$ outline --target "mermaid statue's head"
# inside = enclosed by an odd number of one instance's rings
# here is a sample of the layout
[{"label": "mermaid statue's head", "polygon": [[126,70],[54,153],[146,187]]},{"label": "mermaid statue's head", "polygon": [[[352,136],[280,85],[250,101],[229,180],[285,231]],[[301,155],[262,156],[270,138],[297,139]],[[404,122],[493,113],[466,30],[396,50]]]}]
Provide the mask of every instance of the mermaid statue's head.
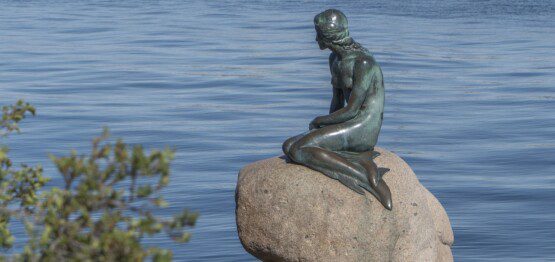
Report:
[{"label": "mermaid statue's head", "polygon": [[329,48],[333,45],[342,46],[351,44],[353,39],[349,36],[348,23],[346,16],[340,11],[335,9],[329,9],[315,16],[314,20],[315,28],[317,33],[316,40],[322,50],[328,48]]}]

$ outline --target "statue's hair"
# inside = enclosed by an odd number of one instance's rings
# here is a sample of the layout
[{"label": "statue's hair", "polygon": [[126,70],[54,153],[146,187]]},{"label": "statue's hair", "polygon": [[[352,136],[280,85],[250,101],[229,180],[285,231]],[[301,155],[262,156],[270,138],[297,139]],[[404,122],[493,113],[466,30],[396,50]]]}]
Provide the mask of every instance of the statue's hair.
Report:
[{"label": "statue's hair", "polygon": [[317,31],[323,38],[323,40],[329,43],[342,46],[351,44],[352,40],[349,35],[348,24],[346,16],[340,11],[335,9],[329,9],[315,16],[314,21],[315,27]]},{"label": "statue's hair", "polygon": [[360,50],[365,52],[369,51],[356,42],[349,36],[348,23],[346,16],[340,11],[335,9],[329,9],[315,16],[314,21],[315,26],[316,30],[321,36],[325,42],[338,46],[346,50]]}]

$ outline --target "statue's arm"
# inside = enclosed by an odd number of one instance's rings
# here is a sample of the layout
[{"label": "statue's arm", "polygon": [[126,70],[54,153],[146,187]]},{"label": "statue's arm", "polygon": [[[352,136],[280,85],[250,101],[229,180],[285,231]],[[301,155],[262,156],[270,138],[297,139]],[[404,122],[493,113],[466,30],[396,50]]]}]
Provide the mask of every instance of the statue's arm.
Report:
[{"label": "statue's arm", "polygon": [[354,70],[353,88],[346,106],[326,116],[319,116],[312,121],[310,126],[317,128],[323,126],[341,123],[354,118],[358,113],[362,104],[366,98],[367,91],[371,85],[373,74],[371,62],[364,60],[356,62]]},{"label": "statue's arm", "polygon": [[[343,91],[340,89],[334,87],[332,88],[333,92],[333,95],[331,101],[330,108],[329,112],[330,114],[344,107],[344,98]],[[336,54],[332,52],[329,57],[329,64],[330,72],[333,76],[333,64],[336,58]]]},{"label": "statue's arm", "polygon": [[342,90],[337,88],[333,88],[333,96],[332,98],[329,112],[330,114],[344,107],[344,99],[343,92]]}]

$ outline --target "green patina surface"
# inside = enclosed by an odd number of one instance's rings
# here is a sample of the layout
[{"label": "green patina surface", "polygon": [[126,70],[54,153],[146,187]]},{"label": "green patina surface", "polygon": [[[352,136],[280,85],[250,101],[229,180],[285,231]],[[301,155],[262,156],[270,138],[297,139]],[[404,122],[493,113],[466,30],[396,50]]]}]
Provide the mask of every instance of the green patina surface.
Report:
[{"label": "green patina surface", "polygon": [[380,67],[368,50],[352,39],[349,34],[347,18],[340,10],[330,9],[315,16],[314,21],[316,32],[316,40],[321,50],[327,49],[331,50],[329,61],[333,94],[329,114],[316,117],[309,125],[309,131],[287,139],[283,145],[283,151],[292,161],[309,167],[339,181],[360,194],[364,194],[364,189],[372,194],[388,209],[392,208],[391,194],[387,185],[381,178],[387,169],[377,167],[373,160],[376,154],[373,150],[377,142],[383,119],[384,99],[384,87],[382,71]]}]

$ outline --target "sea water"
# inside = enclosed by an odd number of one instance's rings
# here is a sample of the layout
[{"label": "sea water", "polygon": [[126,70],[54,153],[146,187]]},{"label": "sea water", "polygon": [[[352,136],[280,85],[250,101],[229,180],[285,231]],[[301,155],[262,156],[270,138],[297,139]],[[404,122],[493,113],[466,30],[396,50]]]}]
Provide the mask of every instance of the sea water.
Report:
[{"label": "sea water", "polygon": [[[255,259],[243,250],[236,233],[234,193],[238,171],[246,164],[281,154],[281,144],[286,138],[305,131],[313,118],[327,113],[331,92],[327,52],[318,50],[312,20],[314,15],[328,8],[339,8],[349,17],[351,35],[371,51],[383,69],[386,91],[386,105],[383,125],[378,145],[398,154],[410,164],[423,184],[440,200],[449,215],[455,234],[454,256],[457,261],[525,261],[555,260],[555,2],[549,0],[343,1],[54,1],[0,1],[0,101],[3,106],[21,98],[37,106],[37,116],[25,120],[21,126],[23,133],[1,140],[12,148],[11,155],[16,163],[44,164],[46,174],[53,178],[52,185],[61,185],[62,181],[48,158],[48,154],[67,155],[71,148],[85,154],[90,148],[90,140],[101,133],[102,127],[109,127],[113,135],[133,144],[142,143],[148,148],[174,147],[177,151],[170,184],[163,192],[172,206],[164,214],[169,215],[183,208],[199,211],[201,215],[188,244],[176,244],[163,235],[146,239],[144,243],[171,248],[177,261],[242,261]],[[19,246],[24,239],[22,227],[15,230]]]}]

